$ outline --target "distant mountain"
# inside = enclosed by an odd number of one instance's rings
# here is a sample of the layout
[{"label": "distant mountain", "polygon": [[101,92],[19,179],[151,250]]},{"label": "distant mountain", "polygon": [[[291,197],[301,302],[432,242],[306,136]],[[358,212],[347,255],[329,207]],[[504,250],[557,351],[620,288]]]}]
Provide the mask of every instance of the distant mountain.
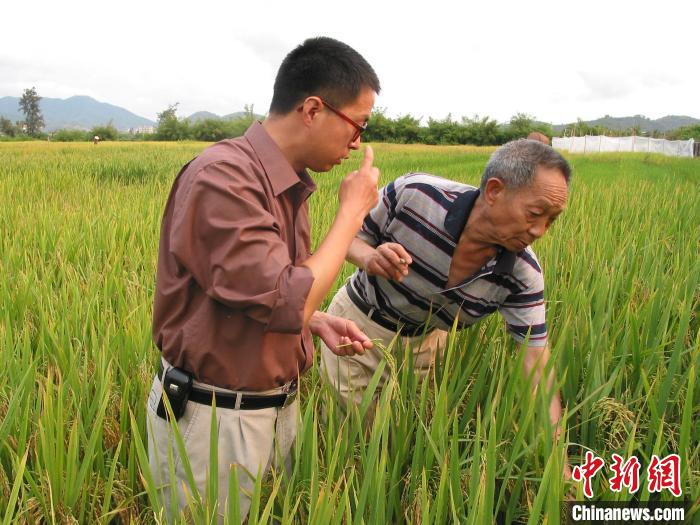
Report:
[{"label": "distant mountain", "polygon": [[[649,132],[653,131],[666,132],[682,127],[700,124],[700,119],[684,116],[666,116],[658,119],[652,120],[642,115],[638,115],[627,117],[612,117],[606,114],[606,116],[595,120],[585,121],[585,123],[591,126],[602,126],[611,129],[619,130],[628,129],[637,126],[643,131]],[[558,132],[563,130],[568,124],[553,125],[554,131]]]},{"label": "distant mountain", "polygon": [[[44,131],[53,131],[64,128],[75,129],[90,129],[95,126],[107,124],[111,122],[113,126],[122,131],[134,128],[155,126],[155,122],[137,115],[123,108],[111,104],[100,102],[88,96],[74,96],[66,99],[50,98],[41,98],[40,107],[46,125]],[[24,116],[19,109],[19,97],[8,97],[0,97],[0,115],[13,121],[23,120]]]},{"label": "distant mountain", "polygon": [[[221,116],[207,111],[198,111],[184,119],[192,123],[207,119],[222,120],[232,120],[240,118],[246,115],[246,112],[242,111],[236,112]],[[255,118],[261,119],[265,116],[254,114]]]},{"label": "distant mountain", "polygon": [[[236,112],[225,115],[222,118],[225,120],[231,120],[240,118],[246,115],[246,112],[242,111],[238,111],[240,112]],[[258,119],[260,119],[264,118],[264,116],[253,113],[253,116]]]},{"label": "distant mountain", "polygon": [[203,120],[211,119],[220,120],[221,118],[220,116],[210,112],[206,111],[199,111],[183,119],[193,123]]},{"label": "distant mountain", "polygon": [[670,131],[681,127],[692,126],[700,124],[700,119],[698,119],[686,116],[666,116],[653,121],[660,131]]}]

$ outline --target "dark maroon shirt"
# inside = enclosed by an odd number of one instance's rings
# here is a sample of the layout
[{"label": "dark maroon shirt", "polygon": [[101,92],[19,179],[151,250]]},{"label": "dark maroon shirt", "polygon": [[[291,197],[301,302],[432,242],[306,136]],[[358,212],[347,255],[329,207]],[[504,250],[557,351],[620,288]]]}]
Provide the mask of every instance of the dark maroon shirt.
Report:
[{"label": "dark maroon shirt", "polygon": [[310,232],[307,197],[317,188],[307,172],[296,173],[261,124],[255,122],[242,137],[214,144],[185,166],[177,176],[167,202],[161,228],[153,318],[153,334],[155,343],[169,363],[193,373],[198,381],[229,389],[261,391],[284,385],[310,367],[313,360],[313,346],[310,331],[302,325],[304,305],[314,278],[310,270],[300,264],[310,255]]}]

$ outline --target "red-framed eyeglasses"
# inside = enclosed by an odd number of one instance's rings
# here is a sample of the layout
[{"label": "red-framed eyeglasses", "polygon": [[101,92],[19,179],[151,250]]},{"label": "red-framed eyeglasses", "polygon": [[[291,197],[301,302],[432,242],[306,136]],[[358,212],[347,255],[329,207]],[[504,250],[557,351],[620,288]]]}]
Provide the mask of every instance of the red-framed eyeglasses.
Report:
[{"label": "red-framed eyeglasses", "polygon": [[355,128],[355,132],[352,138],[351,142],[355,142],[359,138],[362,133],[366,131],[367,127],[367,123],[363,124],[358,123],[336,108],[323,99],[319,97],[322,103],[330,109],[334,113],[344,120],[349,123]]}]

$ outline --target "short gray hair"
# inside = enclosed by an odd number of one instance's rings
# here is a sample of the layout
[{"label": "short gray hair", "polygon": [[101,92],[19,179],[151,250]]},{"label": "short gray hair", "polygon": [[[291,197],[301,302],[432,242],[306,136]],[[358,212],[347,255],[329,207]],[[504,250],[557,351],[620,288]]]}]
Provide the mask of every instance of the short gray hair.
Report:
[{"label": "short gray hair", "polygon": [[551,169],[556,168],[561,172],[568,186],[571,175],[571,169],[565,158],[551,147],[535,140],[519,139],[507,143],[500,147],[493,153],[488,162],[481,179],[480,188],[483,193],[489,178],[495,178],[501,180],[507,189],[517,189],[531,185],[535,177],[536,169],[540,166]]}]

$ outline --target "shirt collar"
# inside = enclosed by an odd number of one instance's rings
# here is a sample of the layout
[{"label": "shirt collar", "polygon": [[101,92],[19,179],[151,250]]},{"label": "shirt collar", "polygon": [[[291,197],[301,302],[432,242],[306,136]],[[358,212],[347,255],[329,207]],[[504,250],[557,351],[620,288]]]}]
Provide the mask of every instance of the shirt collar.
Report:
[{"label": "shirt collar", "polygon": [[[480,189],[469,189],[459,195],[450,206],[445,217],[444,226],[446,231],[451,235],[456,245],[472,211],[476,201],[480,194]],[[509,251],[502,247],[499,247],[496,257],[496,263],[493,269],[493,273],[499,274],[508,273],[512,273],[516,258],[516,253]]]},{"label": "shirt collar", "polygon": [[316,190],[316,185],[306,170],[296,173],[278,146],[270,136],[259,121],[255,121],[248,129],[244,135],[257,155],[267,176],[276,197],[296,184],[301,183],[305,186],[307,196]]},{"label": "shirt collar", "polygon": [[497,261],[492,273],[499,274],[505,274],[507,273],[512,274],[516,259],[516,253],[509,251],[502,247],[499,247],[499,251],[496,257]]}]

